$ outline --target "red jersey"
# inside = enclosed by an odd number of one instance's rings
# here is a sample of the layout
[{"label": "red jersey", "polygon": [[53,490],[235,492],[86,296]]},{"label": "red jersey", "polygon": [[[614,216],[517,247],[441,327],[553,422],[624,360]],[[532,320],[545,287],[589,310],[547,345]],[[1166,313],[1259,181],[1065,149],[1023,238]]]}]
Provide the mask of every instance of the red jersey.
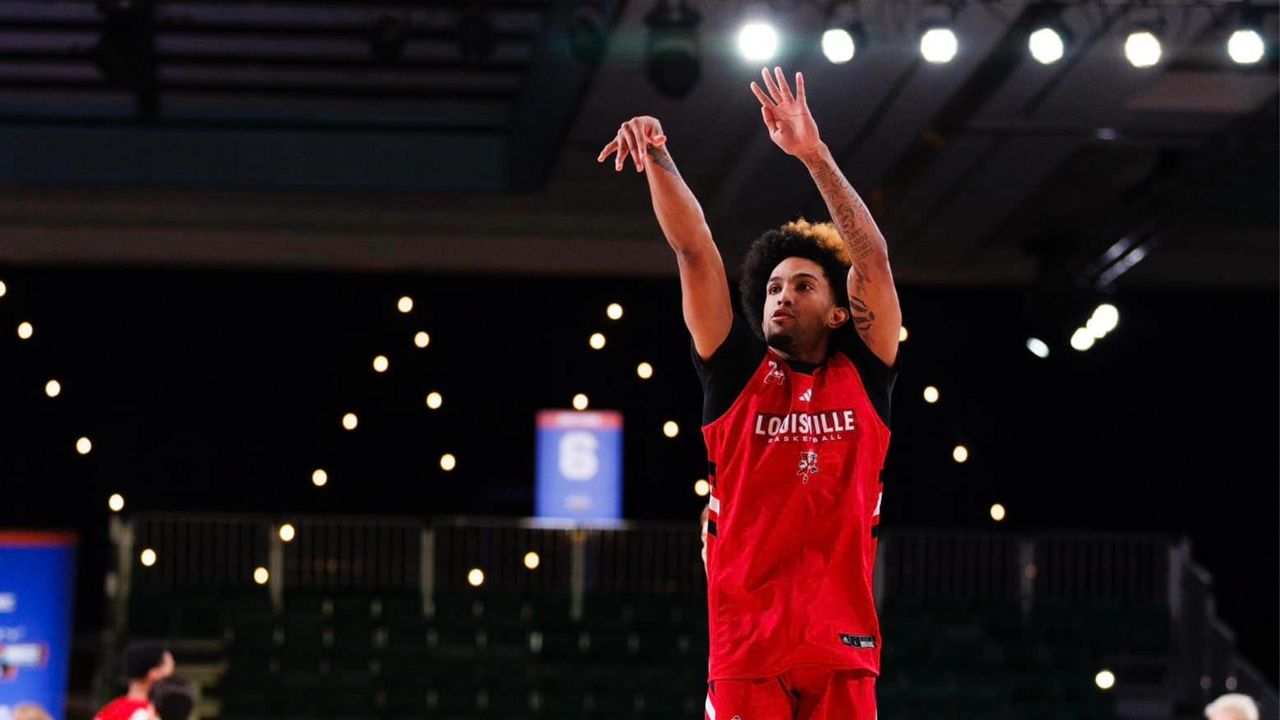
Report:
[{"label": "red jersey", "polygon": [[153,716],[149,700],[139,700],[126,697],[120,697],[105,706],[94,716],[94,720],[152,720]]},{"label": "red jersey", "polygon": [[868,350],[852,330],[834,334],[830,358],[819,367],[786,361],[752,334],[739,318],[729,336],[707,363],[697,362],[705,393],[703,432],[708,451],[711,490],[707,548],[710,680],[776,676],[801,666],[814,665],[879,673],[880,637],[873,595],[873,574],[882,486],[879,478],[889,444],[888,401],[895,373]]}]

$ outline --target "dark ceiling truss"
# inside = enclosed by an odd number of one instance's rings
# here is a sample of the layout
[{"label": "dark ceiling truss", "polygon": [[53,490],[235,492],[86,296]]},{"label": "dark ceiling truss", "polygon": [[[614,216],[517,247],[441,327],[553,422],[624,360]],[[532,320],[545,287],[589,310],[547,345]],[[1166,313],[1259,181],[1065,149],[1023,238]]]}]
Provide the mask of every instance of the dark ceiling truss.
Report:
[{"label": "dark ceiling truss", "polygon": [[[349,103],[358,101],[473,102],[506,106],[505,116],[521,94],[552,0],[438,3],[396,1],[372,3],[275,0],[256,2],[169,0],[112,0],[52,3],[29,0],[8,0],[0,6],[0,93],[9,93],[3,114],[9,121],[38,119],[42,111],[38,102],[26,110],[13,96],[32,92],[67,95],[69,106],[51,114],[64,118],[77,114],[87,119],[122,118],[117,109],[95,111],[91,98],[113,93],[138,94],[137,115],[149,120],[165,115],[163,104],[172,96],[331,100],[335,112],[283,113],[303,127],[313,120],[323,125],[382,126],[388,120],[375,104],[353,111]],[[426,128],[439,120],[428,106],[394,112],[402,126],[417,117]],[[475,128],[496,130],[506,125],[503,112],[478,112]],[[248,106],[240,119],[271,118],[270,113]],[[382,47],[378,47],[380,22],[391,27]],[[467,126],[454,115],[447,126]]]},{"label": "dark ceiling truss", "polygon": [[[38,132],[43,142],[30,153],[70,156],[81,151],[65,144],[76,136],[40,132],[49,128],[81,128],[90,134],[125,139],[136,155],[170,157],[161,145],[178,142],[194,159],[226,139],[240,152],[264,142],[277,154],[257,158],[269,164],[295,162],[291,158],[324,158],[340,145],[363,159],[364,174],[337,169],[340,181],[314,174],[320,185],[451,191],[534,188],[544,181],[625,3],[620,0],[386,0],[57,0],[3,0],[0,4],[0,131]],[[136,176],[159,185],[207,173],[167,161]],[[231,168],[208,176],[256,186],[256,179]],[[382,174],[377,157],[399,160],[401,171]],[[414,180],[415,162],[435,181]],[[450,181],[460,164],[470,180]],[[103,135],[108,128],[131,132],[124,136]],[[310,150],[291,150],[294,142],[310,143]],[[206,130],[233,131],[220,137]],[[166,134],[146,135],[157,127]]]}]

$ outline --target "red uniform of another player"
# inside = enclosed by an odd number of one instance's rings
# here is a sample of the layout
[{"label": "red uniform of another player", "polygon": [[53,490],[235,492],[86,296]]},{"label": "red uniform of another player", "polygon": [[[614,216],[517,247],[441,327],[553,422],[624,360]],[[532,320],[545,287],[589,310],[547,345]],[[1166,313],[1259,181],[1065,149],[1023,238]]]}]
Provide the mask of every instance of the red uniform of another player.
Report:
[{"label": "red uniform of another player", "polygon": [[94,720],[152,720],[153,716],[149,700],[126,697],[120,697],[105,706],[94,716]]},{"label": "red uniform of another player", "polygon": [[154,708],[149,697],[152,689],[158,682],[172,676],[175,664],[173,656],[164,642],[133,642],[126,648],[123,659],[124,673],[129,682],[127,694],[114,700],[105,706],[94,716],[94,720],[155,720]]}]

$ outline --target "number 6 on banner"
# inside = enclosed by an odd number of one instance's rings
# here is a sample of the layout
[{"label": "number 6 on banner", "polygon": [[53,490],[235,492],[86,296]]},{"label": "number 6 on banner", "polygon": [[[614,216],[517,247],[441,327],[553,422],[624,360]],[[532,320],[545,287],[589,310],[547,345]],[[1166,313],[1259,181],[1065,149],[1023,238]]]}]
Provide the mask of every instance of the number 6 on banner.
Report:
[{"label": "number 6 on banner", "polygon": [[571,431],[561,436],[558,453],[560,474],[567,480],[578,482],[588,481],[595,477],[599,470],[599,460],[598,455],[599,441],[593,433],[582,431]]}]

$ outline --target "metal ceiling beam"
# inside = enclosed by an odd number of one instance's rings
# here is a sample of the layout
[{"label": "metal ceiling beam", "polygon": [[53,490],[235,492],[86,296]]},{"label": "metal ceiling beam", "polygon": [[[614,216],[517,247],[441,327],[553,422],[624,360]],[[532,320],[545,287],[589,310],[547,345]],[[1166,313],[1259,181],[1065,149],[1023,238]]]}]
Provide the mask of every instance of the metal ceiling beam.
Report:
[{"label": "metal ceiling beam", "polygon": [[[255,53],[226,54],[158,51],[155,56],[160,64],[202,65],[222,67],[258,67],[329,70],[379,70],[384,72],[405,71],[451,71],[466,72],[470,75],[521,76],[527,71],[527,62],[493,60],[472,64],[459,59],[418,59],[406,58],[391,64],[383,63],[370,56],[322,57],[290,56]],[[8,49],[0,51],[0,62],[79,65],[93,62],[93,53],[88,49],[64,52],[34,51]]]},{"label": "metal ceiling beam", "polygon": [[[282,96],[387,99],[420,99],[511,100],[517,95],[518,89],[504,90],[475,89],[460,85],[448,87],[393,87],[352,84],[298,84],[270,83],[250,84],[230,82],[161,82],[155,87],[161,93],[217,94],[239,96],[269,95]],[[111,87],[105,80],[87,79],[0,78],[0,89],[103,90]]]}]

